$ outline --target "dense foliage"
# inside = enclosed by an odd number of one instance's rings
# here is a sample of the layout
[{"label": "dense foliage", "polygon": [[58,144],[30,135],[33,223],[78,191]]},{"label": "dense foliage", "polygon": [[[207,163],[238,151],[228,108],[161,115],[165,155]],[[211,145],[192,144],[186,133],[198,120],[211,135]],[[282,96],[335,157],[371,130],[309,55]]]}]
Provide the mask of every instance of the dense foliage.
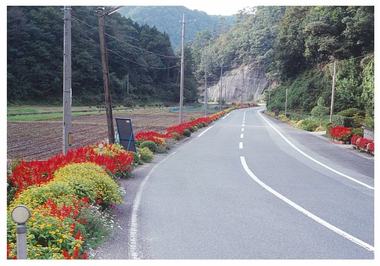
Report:
[{"label": "dense foliage", "polygon": [[141,24],[146,24],[155,27],[162,32],[166,32],[169,36],[172,43],[175,48],[179,48],[181,44],[181,26],[180,22],[184,13],[186,21],[187,21],[185,34],[186,40],[191,41],[193,40],[198,32],[205,30],[212,32],[217,35],[226,30],[230,27],[234,20],[234,16],[225,16],[209,15],[202,11],[196,10],[191,10],[183,6],[127,6],[122,8],[119,12],[125,16]]},{"label": "dense foliage", "polygon": [[[138,24],[130,19],[122,17],[118,12],[106,17],[106,37],[109,61],[111,92],[115,103],[129,103],[139,101],[156,101],[177,102],[179,98],[179,59],[173,52],[168,35],[160,32],[154,27]],[[14,7],[8,7],[7,17],[8,61],[8,101],[19,103],[31,102],[48,103],[61,102],[62,96],[63,40],[63,11],[61,7]],[[72,7],[72,75],[73,103],[98,104],[104,102],[102,73],[100,57],[98,23],[95,7]],[[185,101],[194,101],[196,97],[196,87],[192,77],[192,71],[185,71]]]},{"label": "dense foliage", "polygon": [[221,64],[227,70],[245,64],[255,64],[264,70],[271,86],[271,90],[267,93],[268,109],[284,110],[285,96],[285,90],[288,89],[288,110],[300,112],[310,112],[314,107],[318,106],[317,101],[321,98],[325,106],[319,105],[318,109],[325,111],[330,101],[333,66],[332,62],[336,60],[336,92],[334,112],[353,107],[366,111],[366,124],[373,128],[373,114],[374,64],[373,56],[374,46],[374,6],[264,6],[244,10],[240,12],[233,28],[215,39],[209,32],[201,32],[192,44],[195,67],[195,76],[200,84],[202,81],[205,67],[210,73],[210,81],[217,81]]}]

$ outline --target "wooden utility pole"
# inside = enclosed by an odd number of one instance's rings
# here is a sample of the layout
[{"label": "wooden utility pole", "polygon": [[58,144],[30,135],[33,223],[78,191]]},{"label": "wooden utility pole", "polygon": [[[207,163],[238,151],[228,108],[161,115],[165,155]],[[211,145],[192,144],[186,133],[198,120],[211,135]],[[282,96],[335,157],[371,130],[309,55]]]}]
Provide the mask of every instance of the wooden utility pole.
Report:
[{"label": "wooden utility pole", "polygon": [[288,94],[288,90],[286,87],[285,94],[285,116],[287,116],[287,108]]},{"label": "wooden utility pole", "polygon": [[64,10],[64,38],[63,61],[63,153],[66,154],[69,148],[72,143],[72,134],[71,130],[72,126],[71,107],[72,101],[72,93],[71,54],[71,7],[65,5]]},{"label": "wooden utility pole", "polygon": [[222,100],[223,84],[223,64],[221,64],[220,67],[220,86],[219,101],[219,110],[223,109],[222,108]]},{"label": "wooden utility pole", "polygon": [[129,72],[127,75],[127,95],[129,98],[130,90],[130,85]]},{"label": "wooden utility pole", "polygon": [[207,116],[208,114],[208,96],[207,79],[207,65],[205,61],[204,66],[205,77],[204,75],[205,81],[204,102],[204,108],[205,114],[203,115]]},{"label": "wooden utility pole", "polygon": [[332,118],[334,106],[335,89],[336,75],[336,60],[334,60],[333,66],[332,89],[331,98],[330,115],[329,121],[332,122]]},{"label": "wooden utility pole", "polygon": [[107,118],[108,134],[109,143],[115,143],[114,136],[113,116],[112,113],[112,104],[109,85],[109,74],[108,61],[108,57],[105,39],[105,17],[108,13],[100,11],[98,14],[99,32],[100,47],[103,76],[104,90],[105,102],[106,114]]},{"label": "wooden utility pole", "polygon": [[184,84],[184,44],[185,26],[185,16],[183,12],[182,24],[181,41],[181,63],[180,82],[180,94],[179,113],[179,123],[182,123],[183,121],[183,102]]},{"label": "wooden utility pole", "polygon": [[242,69],[242,88],[241,99],[241,103],[243,103],[243,96],[245,92],[245,75],[244,66]]}]

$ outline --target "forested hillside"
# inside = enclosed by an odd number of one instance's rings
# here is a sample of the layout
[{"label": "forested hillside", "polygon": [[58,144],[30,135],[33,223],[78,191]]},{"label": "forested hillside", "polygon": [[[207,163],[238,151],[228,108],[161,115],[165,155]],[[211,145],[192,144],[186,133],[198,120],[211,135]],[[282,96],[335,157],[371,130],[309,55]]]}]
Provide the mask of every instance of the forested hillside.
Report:
[{"label": "forested hillside", "polygon": [[191,10],[183,6],[128,6],[121,8],[119,12],[125,16],[132,19],[140,24],[146,24],[155,27],[162,32],[166,32],[169,36],[172,43],[175,48],[179,48],[181,43],[181,25],[182,15],[185,14],[186,22],[186,41],[192,41],[198,32],[206,30],[210,31],[215,35],[217,35],[228,30],[234,21],[234,16],[223,16],[209,15],[203,11],[195,10]]},{"label": "forested hillside", "polygon": [[[62,98],[63,32],[63,11],[61,7],[8,7],[7,18],[7,36],[8,40],[7,61],[8,103],[60,103]],[[159,32],[156,28],[145,25],[141,25],[116,13],[106,18],[106,38],[108,51],[111,82],[111,91],[114,103],[125,103],[154,101],[177,102],[179,98],[179,61],[178,56],[174,54],[167,34]],[[98,22],[95,7],[73,7],[72,14],[72,72],[73,102],[84,104],[99,104],[104,101],[103,92],[103,85],[99,45]],[[191,71],[187,71],[185,82],[185,101],[192,101],[196,100],[196,85]],[[186,51],[190,58],[190,51]]]},{"label": "forested hillside", "polygon": [[332,6],[306,7],[288,6],[290,7],[268,6],[244,10],[237,16],[237,22],[231,30],[215,39],[207,32],[199,33],[192,45],[193,56],[196,63],[196,77],[201,84],[205,66],[211,74],[211,80],[218,81],[220,65],[224,65],[224,70],[235,68],[242,64],[255,64],[265,70],[267,78],[271,81],[270,90],[266,90],[272,95],[268,104],[268,110],[276,109],[283,110],[285,99],[285,88],[289,90],[288,101],[288,109],[299,112],[310,112],[317,104],[318,98],[324,106],[329,107],[331,94],[332,62],[336,60],[336,91],[334,111],[338,112],[353,107],[366,111],[367,123],[373,126],[374,56],[374,7],[336,7]]}]

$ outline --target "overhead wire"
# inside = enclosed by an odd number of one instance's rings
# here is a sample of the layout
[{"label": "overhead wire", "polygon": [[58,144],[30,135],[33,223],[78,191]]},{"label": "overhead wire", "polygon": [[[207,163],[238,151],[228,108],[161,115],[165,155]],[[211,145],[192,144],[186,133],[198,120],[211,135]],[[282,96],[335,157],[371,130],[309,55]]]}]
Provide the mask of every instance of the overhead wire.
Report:
[{"label": "overhead wire", "polygon": [[[177,59],[180,57],[173,55],[165,55],[153,52],[148,50],[132,44],[126,41],[120,39],[110,34],[106,33],[103,33],[107,36],[126,45],[141,51],[155,55],[159,57],[163,57],[168,58]],[[97,27],[95,26],[90,25],[82,20],[73,15],[71,16],[77,21],[93,29],[97,30]],[[135,40],[137,40],[136,38]]]},{"label": "overhead wire", "polygon": [[[143,65],[129,58],[127,58],[121,54],[120,53],[120,52],[107,48],[107,51],[111,53],[128,62],[138,65],[138,66],[151,69],[164,70],[170,69],[178,67],[178,64],[166,67],[158,67],[152,66],[148,64],[147,65]],[[84,39],[88,41],[92,41],[96,43],[97,41],[90,37],[84,38],[86,37],[81,37]],[[91,44],[95,47],[96,45],[90,42],[90,44]]]}]

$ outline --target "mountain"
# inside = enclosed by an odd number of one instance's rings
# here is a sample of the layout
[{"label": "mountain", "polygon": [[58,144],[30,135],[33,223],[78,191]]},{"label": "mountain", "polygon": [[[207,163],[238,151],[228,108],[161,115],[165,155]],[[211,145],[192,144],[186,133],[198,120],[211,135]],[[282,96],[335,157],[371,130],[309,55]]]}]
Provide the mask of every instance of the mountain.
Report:
[{"label": "mountain", "polygon": [[[300,113],[310,113],[313,109],[321,106],[328,107],[331,100],[331,86],[334,61],[336,65],[334,112],[345,112],[349,109],[355,108],[365,112],[366,126],[373,128],[374,102],[374,6],[260,6],[240,12],[230,30],[213,39],[207,34],[200,34],[192,44],[192,58],[195,63],[194,73],[199,84],[203,85],[206,68],[211,99],[218,99],[220,92],[227,102],[239,100],[257,100],[263,90],[268,98],[267,106],[269,110],[284,110],[286,100],[288,110]],[[220,90],[220,72],[224,72],[222,90]]]},{"label": "mountain", "polygon": [[228,30],[235,20],[234,16],[225,16],[209,15],[203,11],[195,10],[191,10],[183,6],[127,6],[120,9],[119,12],[124,16],[130,18],[140,24],[146,24],[150,26],[155,26],[160,32],[165,32],[169,35],[172,45],[177,49],[181,43],[181,25],[182,15],[185,14],[186,23],[185,38],[186,42],[194,40],[198,32],[208,31],[215,35],[217,35]]},{"label": "mountain", "polygon": [[[63,30],[63,10],[59,7],[22,7],[12,6],[7,9],[7,65],[8,103],[26,103],[61,102],[62,94]],[[174,53],[168,36],[154,28],[147,25],[141,25],[119,14],[114,14],[106,18],[106,38],[108,51],[111,93],[113,97],[113,102],[127,104],[152,101],[177,102],[179,98],[178,82],[179,70],[179,61]],[[73,102],[81,104],[101,104],[103,100],[103,87],[102,70],[100,62],[98,23],[95,7],[72,7],[72,71]],[[185,74],[185,101],[194,101],[196,97],[196,86],[192,78],[192,72],[188,71]],[[187,60],[186,64],[190,64],[191,60]]]}]

